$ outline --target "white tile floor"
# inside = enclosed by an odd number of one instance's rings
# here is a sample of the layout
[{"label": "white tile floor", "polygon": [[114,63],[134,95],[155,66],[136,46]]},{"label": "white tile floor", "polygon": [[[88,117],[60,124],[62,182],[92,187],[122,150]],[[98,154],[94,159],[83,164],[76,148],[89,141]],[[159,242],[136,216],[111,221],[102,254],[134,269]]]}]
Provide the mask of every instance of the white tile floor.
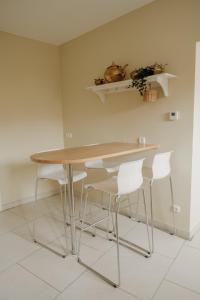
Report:
[{"label": "white tile floor", "polygon": [[[156,251],[151,258],[147,259],[121,246],[121,271],[122,283],[120,288],[115,289],[77,263],[76,257],[69,256],[64,259],[33,243],[32,236],[33,222],[36,222],[37,235],[40,240],[50,245],[55,249],[62,252],[65,244],[63,236],[62,213],[58,196],[38,201],[37,208],[31,203],[0,213],[0,300],[54,300],[75,300],[79,299],[86,300],[113,300],[195,300],[200,299],[200,233],[196,235],[192,242],[188,242],[155,229],[155,237]],[[85,233],[83,235],[83,245],[81,253],[85,260],[95,268],[114,279],[116,274],[115,253],[114,243],[106,240],[102,232],[98,231],[95,238]],[[144,224],[134,222],[127,218],[120,216],[121,235],[141,245],[146,247],[146,233]]]}]

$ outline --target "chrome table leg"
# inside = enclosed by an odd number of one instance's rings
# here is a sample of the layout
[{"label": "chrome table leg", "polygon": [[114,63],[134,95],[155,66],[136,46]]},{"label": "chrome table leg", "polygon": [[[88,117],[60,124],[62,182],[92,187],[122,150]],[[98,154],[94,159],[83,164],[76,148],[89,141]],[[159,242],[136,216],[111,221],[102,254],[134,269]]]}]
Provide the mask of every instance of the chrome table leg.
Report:
[{"label": "chrome table leg", "polygon": [[[72,254],[75,255],[76,253],[76,231],[75,212],[75,204],[74,200],[73,181],[73,169],[71,164],[67,165],[64,165],[64,168],[67,174],[68,184],[68,198],[69,204],[70,222],[71,236],[71,240]],[[66,201],[66,192],[65,194],[65,203]]]}]

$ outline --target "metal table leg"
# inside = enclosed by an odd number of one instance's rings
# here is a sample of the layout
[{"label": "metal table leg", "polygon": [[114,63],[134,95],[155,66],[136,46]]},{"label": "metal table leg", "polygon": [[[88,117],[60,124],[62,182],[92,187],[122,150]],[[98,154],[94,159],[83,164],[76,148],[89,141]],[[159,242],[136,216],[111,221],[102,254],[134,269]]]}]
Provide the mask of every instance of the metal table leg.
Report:
[{"label": "metal table leg", "polygon": [[[71,236],[71,240],[72,254],[75,255],[76,255],[76,231],[75,212],[75,204],[74,200],[73,181],[73,169],[71,164],[67,165],[64,165],[64,169],[66,170],[66,174],[68,181],[68,198],[69,204],[70,222]],[[65,194],[65,202],[66,200],[66,192]]]}]

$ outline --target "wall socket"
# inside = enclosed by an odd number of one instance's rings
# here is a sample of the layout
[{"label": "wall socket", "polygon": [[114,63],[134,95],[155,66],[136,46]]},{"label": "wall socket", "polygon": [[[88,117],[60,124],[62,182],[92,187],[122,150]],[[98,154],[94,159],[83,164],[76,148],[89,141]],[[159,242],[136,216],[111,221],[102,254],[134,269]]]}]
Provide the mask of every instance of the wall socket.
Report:
[{"label": "wall socket", "polygon": [[70,132],[66,132],[65,135],[65,137],[69,139],[72,138],[73,134]]},{"label": "wall socket", "polygon": [[176,214],[180,213],[181,211],[181,207],[179,205],[175,204],[172,206],[171,207],[171,211],[175,213]]}]

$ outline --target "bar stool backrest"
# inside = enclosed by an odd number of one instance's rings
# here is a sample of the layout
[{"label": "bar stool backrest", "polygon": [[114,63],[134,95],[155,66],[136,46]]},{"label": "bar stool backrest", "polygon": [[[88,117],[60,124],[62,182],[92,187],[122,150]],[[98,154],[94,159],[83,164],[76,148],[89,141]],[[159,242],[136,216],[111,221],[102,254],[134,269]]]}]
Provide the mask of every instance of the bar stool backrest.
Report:
[{"label": "bar stool backrest", "polygon": [[131,193],[139,189],[141,186],[143,182],[142,169],[144,159],[140,159],[140,160],[129,162],[124,163],[120,165],[118,174],[117,178],[118,190],[118,195],[122,195]]},{"label": "bar stool backrest", "polygon": [[169,152],[161,153],[155,155],[153,160],[152,169],[152,175],[153,175],[152,179],[161,179],[168,176],[171,172],[170,158],[171,158],[172,151]]}]

